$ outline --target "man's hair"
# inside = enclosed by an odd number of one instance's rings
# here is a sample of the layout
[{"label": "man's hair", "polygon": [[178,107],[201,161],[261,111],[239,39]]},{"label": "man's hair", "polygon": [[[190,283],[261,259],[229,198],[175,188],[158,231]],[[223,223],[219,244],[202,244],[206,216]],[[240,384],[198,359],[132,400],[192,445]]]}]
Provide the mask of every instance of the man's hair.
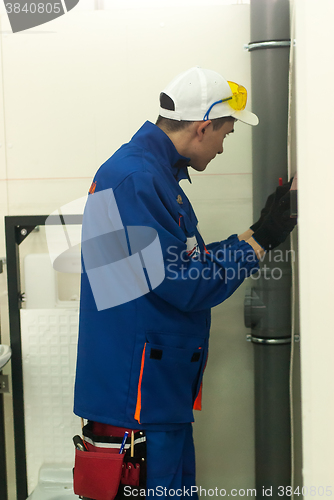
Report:
[{"label": "man's hair", "polygon": [[[156,125],[168,132],[177,132],[183,130],[191,124],[195,121],[187,121],[183,120],[179,121],[170,119],[169,118],[165,118],[159,115],[157,120]],[[227,117],[223,117],[214,119],[211,120],[213,125],[213,130],[219,130],[226,122],[231,121],[236,121],[231,115]]]}]

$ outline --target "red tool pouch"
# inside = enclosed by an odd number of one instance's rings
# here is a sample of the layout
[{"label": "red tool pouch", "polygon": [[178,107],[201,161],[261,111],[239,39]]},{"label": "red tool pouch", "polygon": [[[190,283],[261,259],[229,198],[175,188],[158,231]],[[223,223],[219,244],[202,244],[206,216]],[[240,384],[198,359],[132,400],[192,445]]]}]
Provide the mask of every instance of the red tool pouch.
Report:
[{"label": "red tool pouch", "polygon": [[96,500],[113,500],[116,496],[120,484],[124,459],[124,454],[96,452],[91,452],[76,450],[74,474],[74,493],[78,495]]},{"label": "red tool pouch", "polygon": [[76,450],[74,473],[74,493],[85,498],[97,500],[111,500],[125,498],[124,492],[129,496],[132,488],[141,489],[146,489],[146,437],[144,431],[134,431],[133,445],[131,448],[131,429],[125,444],[124,453],[119,454],[120,447],[123,439],[125,429],[115,428],[119,431],[116,436],[95,434],[97,425],[89,421],[83,429],[83,437],[87,451]]}]

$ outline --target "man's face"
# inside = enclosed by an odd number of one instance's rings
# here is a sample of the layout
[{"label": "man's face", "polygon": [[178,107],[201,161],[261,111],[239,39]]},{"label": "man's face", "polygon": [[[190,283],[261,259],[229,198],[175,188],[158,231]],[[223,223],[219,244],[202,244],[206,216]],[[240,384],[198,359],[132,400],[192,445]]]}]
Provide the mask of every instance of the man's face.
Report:
[{"label": "man's face", "polygon": [[234,132],[234,120],[226,121],[221,128],[217,130],[213,130],[213,126],[211,122],[200,131],[202,135],[196,145],[192,154],[190,163],[191,167],[198,171],[204,171],[211,160],[213,160],[217,154],[223,154],[223,144],[225,137],[229,134]]}]

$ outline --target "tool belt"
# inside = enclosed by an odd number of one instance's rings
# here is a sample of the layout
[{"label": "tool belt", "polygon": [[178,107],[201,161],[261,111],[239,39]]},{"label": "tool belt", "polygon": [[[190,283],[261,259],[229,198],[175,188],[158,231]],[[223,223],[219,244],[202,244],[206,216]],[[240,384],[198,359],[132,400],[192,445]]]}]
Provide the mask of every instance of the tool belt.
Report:
[{"label": "tool belt", "polygon": [[[75,454],[74,479],[74,494],[89,500],[121,500],[130,496],[132,489],[141,490],[146,488],[146,437],[144,431],[131,431],[131,429],[118,429],[117,435],[94,435],[94,422],[89,422],[82,429],[82,440],[78,435],[73,438],[76,447]],[[125,431],[129,432],[128,437],[124,438]],[[124,449],[120,450],[123,442]]]}]

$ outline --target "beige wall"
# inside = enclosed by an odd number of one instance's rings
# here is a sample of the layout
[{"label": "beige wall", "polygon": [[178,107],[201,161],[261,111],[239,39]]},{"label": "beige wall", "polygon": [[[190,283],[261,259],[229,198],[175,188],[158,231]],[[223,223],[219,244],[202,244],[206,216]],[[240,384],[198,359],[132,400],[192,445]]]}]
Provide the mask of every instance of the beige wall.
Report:
[{"label": "beige wall", "polygon": [[334,273],[332,263],[334,240],[332,228],[334,213],[333,197],[334,175],[334,129],[333,125],[334,107],[334,100],[324,98],[334,79],[332,36],[332,21],[334,14],[334,4],[332,0],[296,0],[296,83],[298,180],[299,190],[299,249],[302,393],[303,469],[305,486],[314,486],[319,497],[323,493],[329,497],[334,494],[334,426],[334,393],[333,388],[334,368],[333,357],[334,347],[333,324],[333,291]]},{"label": "beige wall", "polygon": [[[242,48],[249,40],[249,5],[222,5],[208,1],[203,5],[182,6],[182,2],[163,8],[137,8],[90,12],[77,10],[50,23],[26,32],[11,34],[6,15],[1,16],[1,45],[0,106],[4,111],[0,118],[0,257],[5,255],[3,215],[49,214],[60,206],[86,194],[96,170],[122,143],[128,141],[145,119],[154,121],[158,112],[158,95],[164,85],[177,73],[196,64],[219,71],[229,79],[242,83],[250,90],[250,55]],[[195,439],[197,446],[198,484],[208,488],[250,488],[254,487],[252,345],[245,341],[247,331],[243,325],[244,284],[233,297],[213,311],[211,352],[204,382],[204,410],[196,416]],[[238,122],[235,127],[236,133],[225,141],[225,152],[214,160],[205,173],[192,175],[192,186],[183,181],[183,187],[192,201],[200,222],[200,229],[207,242],[223,239],[233,232],[243,232],[251,222],[251,128]],[[6,311],[6,288],[5,275],[0,275],[0,286],[3,341],[8,341],[8,321]],[[6,396],[7,408],[7,431],[11,428],[10,396]],[[13,470],[12,449],[8,448],[9,469]]]}]

